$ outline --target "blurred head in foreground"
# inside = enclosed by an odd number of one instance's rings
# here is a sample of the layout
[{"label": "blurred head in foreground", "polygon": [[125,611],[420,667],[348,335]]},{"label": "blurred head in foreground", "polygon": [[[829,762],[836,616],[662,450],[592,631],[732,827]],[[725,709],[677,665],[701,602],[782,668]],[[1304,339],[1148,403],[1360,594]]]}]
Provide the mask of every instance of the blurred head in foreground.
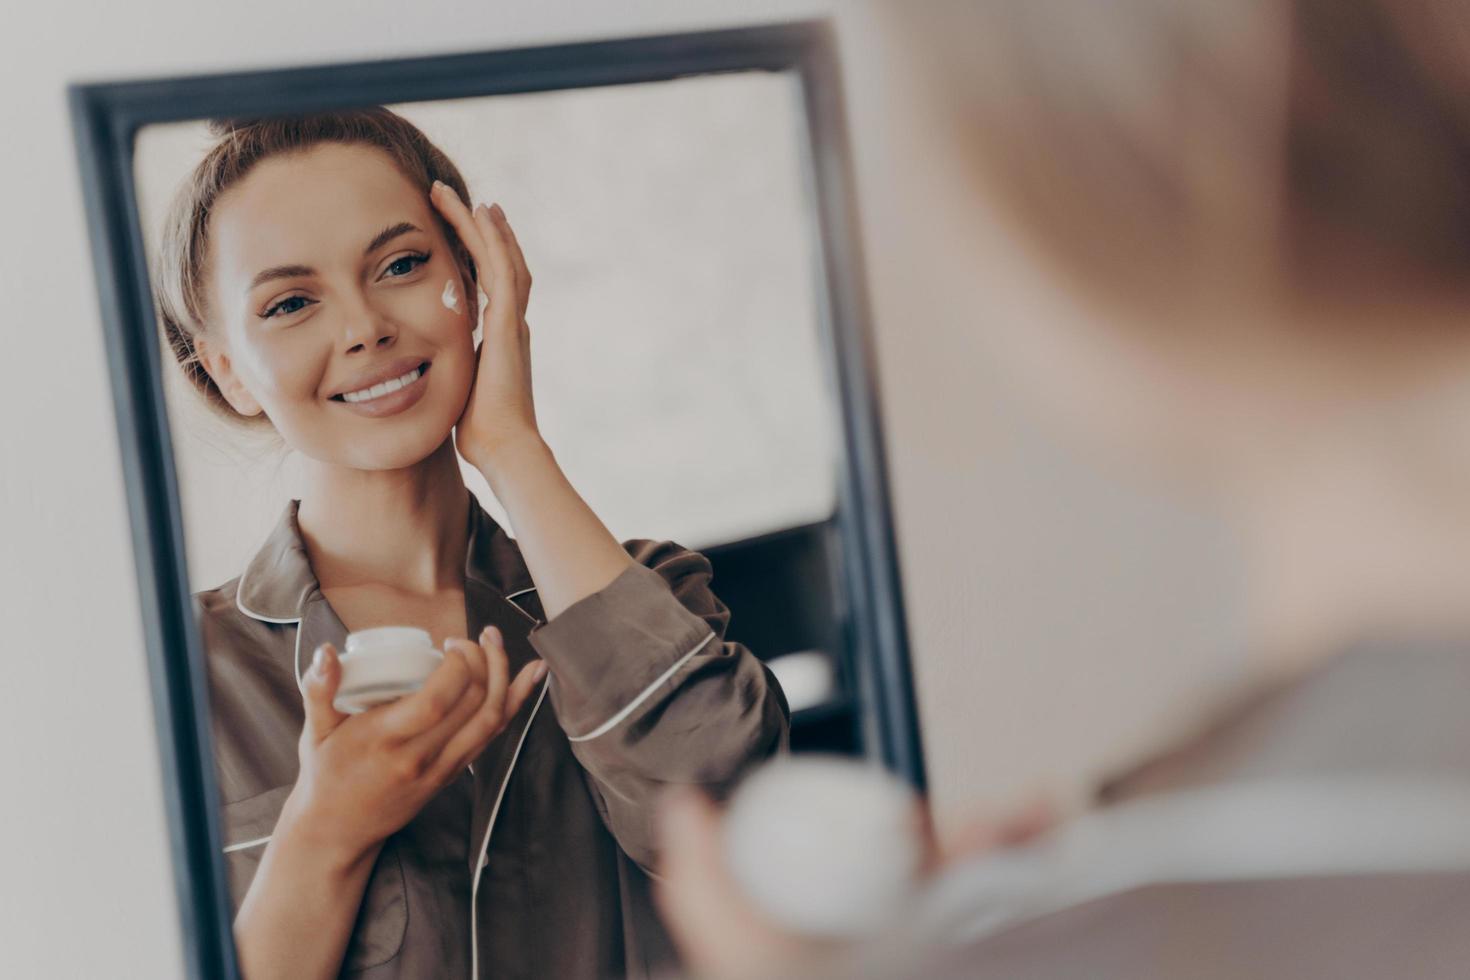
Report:
[{"label": "blurred head in foreground", "polygon": [[[967,253],[968,270],[988,288],[1026,294],[1006,332],[1021,339],[996,346],[1079,429],[1179,474],[1231,506],[1248,538],[1262,640],[1276,652],[1328,652],[1372,635],[1470,631],[1470,223],[1470,5],[1461,0],[1025,0],[889,2],[880,7],[944,109],[942,152],[960,158],[967,203],[984,200],[1004,226],[1002,240],[1047,274],[1016,283]],[[711,976],[1308,976],[1451,975],[1465,959],[1464,929],[1426,925],[1462,920],[1467,876],[1347,873],[1360,847],[1332,873],[1246,881],[1231,851],[1225,881],[1165,881],[1100,896],[987,941],[894,945],[891,975],[873,947],[837,952],[773,927],[733,885],[719,891],[721,853],[714,811],[695,802],[669,808],[663,906],[694,961]],[[1461,641],[1406,665],[1361,657],[1327,683],[1273,685],[1279,695],[1146,763],[1108,793],[1112,800],[1185,788],[1410,771],[1463,779],[1466,731],[1459,695],[1470,669]],[[995,889],[1014,867],[948,896],[983,920]],[[854,957],[829,975],[811,965],[846,951]],[[991,328],[999,304],[972,312]],[[1435,909],[1396,921],[1392,908]],[[1240,825],[1228,804],[1220,827]],[[979,849],[1010,843],[994,834]]]},{"label": "blurred head in foreground", "polygon": [[[973,192],[992,204],[1015,244],[1037,256],[1057,294],[1069,297],[1061,333],[1108,356],[1093,357],[1089,382],[1112,388],[1113,430],[1225,501],[1247,530],[1255,608],[1263,633],[1283,648],[1325,648],[1372,632],[1470,630],[1470,598],[1462,565],[1470,543],[1470,58],[1470,6],[1455,0],[1280,0],[1224,4],[1208,0],[1030,0],[1024,3],[935,2],[886,6],[885,17],[920,63]],[[1088,414],[1057,368],[1045,369],[1056,399]]]}]

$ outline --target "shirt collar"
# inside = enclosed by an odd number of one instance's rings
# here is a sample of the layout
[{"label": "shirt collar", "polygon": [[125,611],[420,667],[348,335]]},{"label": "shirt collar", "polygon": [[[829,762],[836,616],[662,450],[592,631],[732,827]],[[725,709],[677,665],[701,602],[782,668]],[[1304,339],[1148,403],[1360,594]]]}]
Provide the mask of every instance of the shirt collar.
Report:
[{"label": "shirt collar", "polygon": [[[241,612],[259,621],[275,623],[300,623],[308,600],[318,589],[318,582],[306,551],[297,519],[300,500],[292,498],[288,503],[262,546],[247,564],[238,584],[236,603]],[[531,585],[528,575],[514,559],[516,546],[470,492],[467,518],[469,530],[465,562],[466,580],[486,587],[501,595]]]},{"label": "shirt collar", "polygon": [[300,621],[306,598],[318,585],[306,552],[297,521],[299,499],[291,499],[262,546],[248,563],[238,582],[236,603],[241,612],[257,620],[276,623],[296,623]]}]

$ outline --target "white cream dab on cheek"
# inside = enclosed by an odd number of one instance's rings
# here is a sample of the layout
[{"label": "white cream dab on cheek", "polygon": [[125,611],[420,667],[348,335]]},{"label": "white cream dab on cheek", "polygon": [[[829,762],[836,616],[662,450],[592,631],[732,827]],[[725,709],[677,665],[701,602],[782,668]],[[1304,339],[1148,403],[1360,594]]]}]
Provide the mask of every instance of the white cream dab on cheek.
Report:
[{"label": "white cream dab on cheek", "polygon": [[460,301],[455,283],[453,279],[447,280],[443,291],[441,295],[441,301],[445,307],[457,313],[461,312],[461,306]]}]

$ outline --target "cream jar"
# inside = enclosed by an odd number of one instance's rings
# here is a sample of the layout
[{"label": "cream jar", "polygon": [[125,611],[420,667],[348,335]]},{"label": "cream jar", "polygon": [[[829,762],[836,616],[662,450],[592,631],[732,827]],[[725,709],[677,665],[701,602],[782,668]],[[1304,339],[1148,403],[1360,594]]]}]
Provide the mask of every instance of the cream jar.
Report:
[{"label": "cream jar", "polygon": [[355,714],[419,690],[427,678],[442,661],[442,653],[433,647],[430,633],[421,629],[410,627],[388,626],[353,632],[347,637],[344,651],[340,656],[341,680],[332,705],[340,712]]}]

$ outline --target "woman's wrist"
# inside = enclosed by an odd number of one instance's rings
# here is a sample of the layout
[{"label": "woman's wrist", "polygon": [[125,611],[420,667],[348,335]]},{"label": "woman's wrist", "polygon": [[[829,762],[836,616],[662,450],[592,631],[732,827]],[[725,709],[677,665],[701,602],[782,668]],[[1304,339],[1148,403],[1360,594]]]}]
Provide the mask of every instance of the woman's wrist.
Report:
[{"label": "woman's wrist", "polygon": [[319,872],[340,880],[360,874],[364,865],[371,865],[384,844],[384,840],[368,841],[356,840],[327,825],[320,815],[305,803],[294,787],[279,815],[271,844],[281,844],[274,850],[293,853],[293,861],[300,860],[314,864]]},{"label": "woman's wrist", "polygon": [[485,478],[495,496],[504,502],[512,483],[532,476],[538,471],[548,466],[556,466],[555,459],[549,446],[536,430],[501,440],[490,446],[470,447],[465,457]]},{"label": "woman's wrist", "polygon": [[332,834],[320,831],[293,791],[282,811],[255,874],[236,915],[233,929],[243,973],[251,977],[336,977],[383,840],[364,848],[346,846]]}]

